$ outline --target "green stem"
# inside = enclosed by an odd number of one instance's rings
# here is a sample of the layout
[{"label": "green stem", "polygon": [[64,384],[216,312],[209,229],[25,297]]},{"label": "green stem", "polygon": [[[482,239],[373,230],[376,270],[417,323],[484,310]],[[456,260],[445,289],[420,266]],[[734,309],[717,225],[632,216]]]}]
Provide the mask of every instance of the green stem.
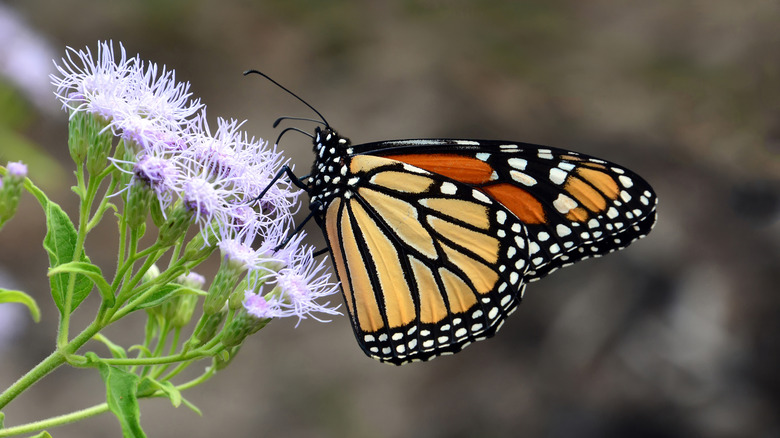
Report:
[{"label": "green stem", "polygon": [[[146,289],[142,292],[136,291],[121,293],[119,294],[123,301],[129,300],[124,295],[129,295],[133,297],[126,305],[109,315],[110,323],[117,321],[129,313],[135,310],[138,304],[144,302],[148,297],[156,291],[158,287],[166,284],[181,275],[185,270],[185,262],[179,261],[172,267],[168,269],[162,274],[149,283],[146,283],[140,287]],[[136,276],[142,273],[146,271],[143,267]],[[157,260],[159,255],[152,259]],[[119,297],[116,301],[120,301]]]},{"label": "green stem", "polygon": [[176,390],[182,391],[196,386],[206,381],[212,377],[216,372],[216,367],[211,366],[200,376],[196,378],[182,384],[176,386]]},{"label": "green stem", "polygon": [[[89,231],[95,227],[102,219],[103,215],[108,207],[107,207],[110,194],[113,192],[118,182],[114,179],[112,179],[107,190],[102,198],[100,203],[97,208],[95,213],[92,217],[87,224],[87,231]],[[99,177],[99,180],[102,181],[111,169],[110,168],[103,172]]]},{"label": "green stem", "polygon": [[[89,228],[88,223],[93,203],[101,181],[101,178],[89,178],[85,189],[84,184],[84,172],[83,168],[79,163],[77,172],[77,176],[79,191],[83,196],[80,204],[79,219],[79,223],[77,231],[77,238],[75,243],[72,261],[80,261],[83,253],[84,245]],[[72,309],[73,296],[77,275],[72,273],[70,274],[64,302],[62,316],[58,333],[57,343],[58,348],[62,348],[68,343],[70,316]]]},{"label": "green stem", "polygon": [[30,433],[55,427],[75,422],[101,414],[109,410],[107,403],[102,403],[92,407],[47,419],[18,426],[0,429],[0,437],[7,437],[17,435]]},{"label": "green stem", "polygon": [[[20,394],[59,366],[66,362],[65,355],[58,351],[54,351],[45,359],[19,379],[5,391],[0,396],[0,409],[3,408]],[[4,430],[0,428],[0,433]]]},{"label": "green stem", "polygon": [[197,359],[205,358],[213,355],[215,351],[219,351],[222,347],[221,346],[216,348],[207,350],[199,349],[176,355],[157,357],[125,358],[101,358],[101,361],[107,364],[120,366],[127,365],[139,365],[146,366],[173,363]]},{"label": "green stem", "polygon": [[[162,324],[161,322],[156,348],[152,353],[152,357],[159,357],[163,350],[167,341],[169,332],[170,325],[170,321],[167,319],[163,319]],[[142,371],[140,374],[142,377],[147,375],[153,370],[147,366]]]}]

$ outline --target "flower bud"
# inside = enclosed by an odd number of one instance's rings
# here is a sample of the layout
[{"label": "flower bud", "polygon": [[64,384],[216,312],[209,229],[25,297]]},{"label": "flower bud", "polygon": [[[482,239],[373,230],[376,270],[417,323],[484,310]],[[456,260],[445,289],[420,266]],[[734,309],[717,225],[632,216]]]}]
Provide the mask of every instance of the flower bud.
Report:
[{"label": "flower bud", "polygon": [[107,160],[112,148],[113,134],[111,130],[107,128],[107,124],[104,119],[98,116],[94,116],[90,119],[94,121],[89,125],[86,133],[88,142],[90,143],[87,149],[86,164],[86,168],[89,173],[93,175],[97,175],[105,169],[107,164]]},{"label": "flower bud", "polygon": [[27,167],[20,162],[9,162],[7,166],[7,173],[4,178],[0,181],[0,227],[16,214],[24,182],[27,172]]},{"label": "flower bud", "polygon": [[190,347],[195,348],[211,340],[216,334],[226,315],[226,311],[221,311],[211,315],[204,315],[204,319],[193,336]]},{"label": "flower bud", "polygon": [[205,284],[206,280],[203,276],[193,271],[179,276],[176,280],[176,282],[182,285],[192,289],[202,289]]},{"label": "flower bud", "polygon": [[[143,274],[141,282],[143,283],[147,283],[155,279],[160,275],[160,271],[157,265],[153,265]],[[158,317],[164,315],[163,309],[161,305],[146,308],[147,313],[152,316]]]},{"label": "flower bud", "polygon": [[244,340],[248,336],[255,333],[267,325],[272,320],[269,318],[258,318],[249,314],[243,309],[236,314],[234,318],[226,327],[223,333],[222,344],[228,347],[232,347],[240,345]]},{"label": "flower bud", "polygon": [[188,293],[174,297],[167,302],[163,304],[166,316],[169,320],[174,328],[182,328],[187,325],[190,321],[194,312],[198,299],[198,295]]},{"label": "flower bud", "polygon": [[240,344],[228,350],[224,350],[219,354],[214,357],[214,365],[216,370],[219,371],[227,367],[233,360],[240,350]]},{"label": "flower bud", "polygon": [[[183,253],[183,259],[191,261],[199,260],[208,256],[217,248],[218,238],[212,227],[208,227],[203,232],[196,235],[187,244]],[[204,239],[204,232],[206,237]]]},{"label": "flower bud", "polygon": [[193,212],[180,206],[172,211],[168,218],[159,229],[158,240],[159,243],[165,246],[171,246],[180,238],[184,235],[192,222]]},{"label": "flower bud", "polygon": [[86,134],[88,122],[94,117],[92,115],[81,111],[77,111],[72,114],[69,122],[68,145],[71,156],[74,162],[78,164],[83,163],[87,155],[88,141]]},{"label": "flower bud", "polygon": [[161,207],[160,202],[155,201],[151,203],[150,209],[151,215],[153,222],[156,227],[161,228],[165,223],[166,219]]},{"label": "flower bud", "polygon": [[145,224],[150,207],[151,202],[153,198],[153,193],[148,184],[141,180],[136,179],[130,186],[127,197],[127,203],[125,213],[128,226],[134,230]]},{"label": "flower bud", "polygon": [[232,263],[225,258],[223,258],[221,265],[209,289],[208,294],[205,300],[203,308],[206,315],[214,314],[223,308],[230,294],[234,289],[245,269]]}]

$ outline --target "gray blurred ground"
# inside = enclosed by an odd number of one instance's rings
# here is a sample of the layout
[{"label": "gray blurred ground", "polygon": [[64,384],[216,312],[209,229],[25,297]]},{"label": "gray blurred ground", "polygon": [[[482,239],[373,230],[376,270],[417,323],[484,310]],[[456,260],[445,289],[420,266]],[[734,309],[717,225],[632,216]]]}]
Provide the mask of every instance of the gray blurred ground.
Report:
[{"label": "gray blurred ground", "polygon": [[[328,323],[277,321],[252,338],[227,371],[185,395],[205,412],[204,418],[159,399],[142,403],[142,423],[151,437],[206,436],[355,437],[537,437],[780,437],[780,225],[780,4],[774,1],[545,2],[477,2],[432,0],[423,2],[210,1],[108,2],[8,1],[61,54],[66,46],[95,48],[97,40],[123,41],[129,52],[174,68],[208,106],[208,115],[246,119],[249,133],[274,141],[273,119],[283,115],[311,116],[307,108],[261,79],[241,77],[243,69],[259,68],[306,98],[343,134],[358,142],[414,136],[511,139],[573,149],[624,164],[650,181],[659,196],[659,222],[652,234],[621,253],[567,268],[529,286],[524,302],[497,336],[450,357],[399,368],[376,363],[361,354],[345,316]],[[47,298],[46,256],[40,246],[45,227],[38,206],[28,197],[18,217],[0,233],[0,267],[42,304],[44,322],[28,325],[0,353],[0,387],[6,387],[53,349],[57,311]],[[103,393],[97,373],[61,369],[6,410],[8,426],[98,403]],[[38,144],[60,160],[64,181],[49,182],[50,196],[74,212],[64,113],[56,117],[30,108],[18,135]],[[116,420],[108,415],[52,431],[56,437],[119,436]],[[86,248],[91,258],[110,270],[114,259],[115,227],[100,227]],[[280,145],[304,174],[312,161],[309,141],[289,133]],[[132,344],[140,339],[143,321],[139,318],[108,332],[114,340]],[[81,315],[91,316],[96,302],[87,302]]]}]

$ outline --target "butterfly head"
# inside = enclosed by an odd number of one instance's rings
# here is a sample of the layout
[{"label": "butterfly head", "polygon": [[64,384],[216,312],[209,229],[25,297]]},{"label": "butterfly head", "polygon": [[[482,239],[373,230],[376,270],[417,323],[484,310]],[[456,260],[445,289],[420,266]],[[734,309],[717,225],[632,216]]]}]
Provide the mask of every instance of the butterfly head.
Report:
[{"label": "butterfly head", "polygon": [[327,150],[333,148],[337,149],[332,154],[337,154],[339,149],[345,150],[351,143],[349,139],[341,136],[333,129],[329,126],[323,127],[316,127],[314,133],[313,140],[315,153],[320,157],[320,151]]}]

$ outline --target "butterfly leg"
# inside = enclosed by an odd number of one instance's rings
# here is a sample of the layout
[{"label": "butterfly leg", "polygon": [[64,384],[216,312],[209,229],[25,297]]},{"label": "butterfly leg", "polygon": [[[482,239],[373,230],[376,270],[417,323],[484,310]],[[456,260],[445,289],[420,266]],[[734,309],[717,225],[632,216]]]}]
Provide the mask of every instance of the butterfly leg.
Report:
[{"label": "butterfly leg", "polygon": [[285,247],[294,236],[297,235],[310,220],[315,217],[315,215],[318,210],[319,202],[312,203],[312,208],[306,218],[297,225],[290,235],[287,236],[284,241],[277,246],[274,250],[275,252]]},{"label": "butterfly leg", "polygon": [[302,180],[307,178],[309,176],[305,176],[302,178],[298,178],[292,171],[288,165],[284,165],[271,180],[265,188],[261,192],[253,201],[257,201],[261,200],[268,191],[282,176],[287,175],[291,182],[297,187],[303,190],[308,192],[308,187]]}]

